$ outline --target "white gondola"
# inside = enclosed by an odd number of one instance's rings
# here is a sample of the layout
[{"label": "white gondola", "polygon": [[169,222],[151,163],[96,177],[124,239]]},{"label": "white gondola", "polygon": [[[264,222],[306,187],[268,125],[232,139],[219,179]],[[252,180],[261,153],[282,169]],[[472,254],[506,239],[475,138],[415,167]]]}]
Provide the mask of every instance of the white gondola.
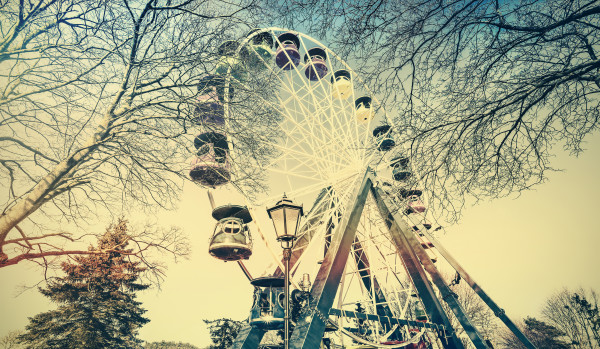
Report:
[{"label": "white gondola", "polygon": [[215,258],[226,261],[236,261],[249,258],[252,253],[252,239],[247,224],[253,220],[248,210],[245,206],[231,205],[224,205],[214,209],[212,214],[214,219],[218,220],[209,244],[209,253]]},{"label": "white gondola", "polygon": [[351,75],[348,71],[344,70],[339,70],[335,72],[331,78],[332,88],[332,96],[337,99],[345,99],[349,98],[352,94],[353,86],[351,79]]}]

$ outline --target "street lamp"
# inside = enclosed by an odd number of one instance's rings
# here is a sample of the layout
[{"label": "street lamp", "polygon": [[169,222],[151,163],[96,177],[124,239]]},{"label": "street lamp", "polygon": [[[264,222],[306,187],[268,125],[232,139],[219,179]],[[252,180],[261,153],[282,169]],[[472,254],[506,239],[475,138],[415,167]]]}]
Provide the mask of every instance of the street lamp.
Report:
[{"label": "street lamp", "polygon": [[291,256],[291,250],[293,246],[301,216],[303,216],[303,209],[302,205],[296,205],[284,195],[283,198],[274,206],[267,209],[267,213],[273,222],[277,238],[283,249],[283,254],[285,271],[284,288],[285,303],[284,332],[284,343],[285,349],[289,349],[289,298],[290,294],[289,289],[289,263]]}]

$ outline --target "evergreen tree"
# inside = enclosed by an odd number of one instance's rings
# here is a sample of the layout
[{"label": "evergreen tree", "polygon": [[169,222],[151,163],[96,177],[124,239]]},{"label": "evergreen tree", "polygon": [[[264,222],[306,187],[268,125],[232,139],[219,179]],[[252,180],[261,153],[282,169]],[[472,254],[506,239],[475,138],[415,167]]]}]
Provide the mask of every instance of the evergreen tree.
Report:
[{"label": "evergreen tree", "polygon": [[88,248],[97,253],[85,256],[75,256],[73,262],[64,262],[61,267],[66,276],[51,280],[45,288],[40,288],[41,293],[59,305],[58,309],[39,314],[31,318],[25,333],[18,338],[29,348],[141,348],[141,341],[136,338],[138,329],[150,320],[142,316],[146,312],[136,300],[136,292],[146,289],[149,285],[138,282],[140,274],[145,268],[140,267],[138,262],[132,262],[127,258],[131,250],[127,248],[128,238],[126,221],[121,219],[117,225],[109,227],[104,235],[99,238],[98,246]]},{"label": "evergreen tree", "polygon": [[209,320],[204,320],[210,332],[211,340],[214,343],[207,348],[211,349],[226,349],[230,347],[235,339],[238,333],[242,326],[242,322],[226,318],[219,318],[221,319]]},{"label": "evergreen tree", "polygon": [[594,346],[593,342],[596,341],[595,346],[600,347],[600,315],[595,292],[592,291],[592,303],[587,299],[584,291],[581,289],[579,293],[575,292],[572,296],[571,301],[576,311],[579,315],[580,321],[578,322],[587,336],[587,341],[590,347]]},{"label": "evergreen tree", "polygon": [[[573,348],[571,344],[565,341],[565,333],[556,327],[528,316],[524,321],[523,332],[537,348],[552,349],[568,349]],[[525,348],[512,332],[506,331],[501,334],[500,344],[502,348],[518,349]]]}]

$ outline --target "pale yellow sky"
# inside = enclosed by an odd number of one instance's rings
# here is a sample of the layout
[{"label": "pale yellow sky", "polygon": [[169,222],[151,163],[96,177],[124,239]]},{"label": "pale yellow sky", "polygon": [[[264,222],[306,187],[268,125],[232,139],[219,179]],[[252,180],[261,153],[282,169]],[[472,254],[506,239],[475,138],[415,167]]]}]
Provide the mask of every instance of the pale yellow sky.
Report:
[{"label": "pale yellow sky", "polygon": [[[516,198],[504,198],[465,209],[463,218],[458,225],[446,228],[447,234],[439,239],[461,264],[507,313],[515,320],[528,315],[537,316],[546,298],[563,287],[592,287],[600,291],[600,252],[600,233],[596,220],[600,207],[597,199],[600,195],[598,176],[600,169],[600,135],[595,135],[588,144],[588,151],[578,158],[561,155],[554,160],[555,167],[564,168],[564,172],[550,174],[548,182]],[[208,333],[202,320],[228,316],[239,320],[247,318],[251,304],[251,287],[235,263],[225,263],[207,255],[208,241],[214,225],[205,191],[191,185],[186,185],[180,210],[160,214],[157,219],[164,225],[175,224],[181,226],[189,236],[192,243],[193,253],[190,259],[170,266],[161,290],[154,289],[146,292],[140,297],[151,321],[140,332],[141,338],[148,341],[168,340],[188,342],[201,347],[209,344]],[[17,296],[21,284],[31,285],[40,278],[39,270],[28,263],[0,269],[0,313],[11,315],[0,317],[0,337],[12,330],[24,329],[28,317],[54,307],[34,289]],[[255,276],[270,259],[266,251],[257,246],[249,264]]]}]

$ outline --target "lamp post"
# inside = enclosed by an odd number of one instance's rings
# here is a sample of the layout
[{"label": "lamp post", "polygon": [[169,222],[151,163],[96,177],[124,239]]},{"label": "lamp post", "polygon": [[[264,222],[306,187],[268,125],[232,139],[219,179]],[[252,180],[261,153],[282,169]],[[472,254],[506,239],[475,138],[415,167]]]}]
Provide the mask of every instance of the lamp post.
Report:
[{"label": "lamp post", "polygon": [[291,250],[293,246],[301,216],[303,216],[303,209],[302,205],[296,205],[284,195],[283,198],[274,206],[267,209],[267,213],[273,222],[278,241],[280,242],[283,249],[283,253],[285,272],[284,285],[285,306],[284,329],[284,343],[285,349],[289,349],[289,324],[290,320],[289,313],[289,299],[290,295],[289,288],[289,263],[291,256]]}]

